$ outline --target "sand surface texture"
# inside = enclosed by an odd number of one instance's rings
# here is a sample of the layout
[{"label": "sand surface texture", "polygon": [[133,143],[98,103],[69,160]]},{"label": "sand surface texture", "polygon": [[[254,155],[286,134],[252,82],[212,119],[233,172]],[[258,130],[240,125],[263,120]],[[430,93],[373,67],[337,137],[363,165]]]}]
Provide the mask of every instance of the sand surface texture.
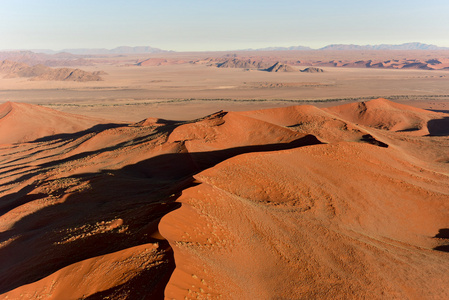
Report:
[{"label": "sand surface texture", "polygon": [[443,112],[434,112],[381,99],[324,108],[302,105],[240,112],[222,111],[190,121],[173,121],[151,117],[135,123],[114,122],[65,113],[35,105],[9,102],[0,105],[0,299],[183,299],[449,299],[449,115]]}]

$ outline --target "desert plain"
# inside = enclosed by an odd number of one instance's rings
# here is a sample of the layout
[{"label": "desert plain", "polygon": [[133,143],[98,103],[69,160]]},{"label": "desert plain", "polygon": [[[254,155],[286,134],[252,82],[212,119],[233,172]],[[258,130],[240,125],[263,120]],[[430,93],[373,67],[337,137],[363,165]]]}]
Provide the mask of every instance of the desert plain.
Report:
[{"label": "desert plain", "polygon": [[[320,107],[382,97],[406,104],[410,103],[416,107],[439,110],[447,109],[446,105],[449,93],[448,71],[443,69],[430,70],[409,68],[401,69],[353,67],[329,67],[331,61],[351,63],[364,60],[387,61],[395,59],[425,61],[437,59],[447,63],[435,65],[449,66],[449,54],[445,51],[391,51],[314,51],[234,52],[178,53],[95,56],[84,59],[82,65],[76,67],[88,71],[103,71],[102,81],[77,82],[69,81],[34,81],[21,77],[3,79],[0,85],[0,96],[2,101],[23,102],[42,105],[62,111],[122,121],[137,121],[150,117],[185,120],[201,117],[219,110],[245,110],[302,104],[312,104]],[[307,68],[308,64],[314,64],[326,72],[320,73],[288,72],[273,73],[243,68],[216,68],[215,63],[234,59],[264,61],[269,65],[279,61],[289,63],[297,71]],[[67,60],[53,60],[52,64],[63,63],[67,64]],[[32,57],[25,60],[33,63],[42,62]]]},{"label": "desert plain", "polygon": [[[449,57],[448,51],[240,51],[234,52],[131,54],[127,55],[41,56],[26,52],[4,54],[0,85],[0,298],[9,299],[449,299]],[[85,81],[81,71],[27,68],[44,62],[52,68],[72,68],[99,75],[101,80]],[[77,80],[59,80],[66,74],[77,74]],[[279,72],[266,71],[274,64]]]}]

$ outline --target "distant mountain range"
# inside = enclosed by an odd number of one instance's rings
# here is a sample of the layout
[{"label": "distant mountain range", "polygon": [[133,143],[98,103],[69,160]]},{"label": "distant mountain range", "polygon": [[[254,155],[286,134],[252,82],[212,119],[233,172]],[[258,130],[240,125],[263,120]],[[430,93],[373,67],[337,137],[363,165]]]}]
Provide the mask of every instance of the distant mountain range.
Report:
[{"label": "distant mountain range", "polygon": [[159,53],[170,52],[172,51],[164,50],[160,49],[149,46],[138,46],[134,47],[126,46],[122,46],[111,49],[101,48],[83,48],[63,49],[59,51],[55,51],[50,49],[32,49],[31,51],[38,53],[52,54],[64,52],[62,53],[69,53],[79,55],[92,55],[115,54],[129,54],[152,53]]},{"label": "distant mountain range", "polygon": [[[440,47],[435,45],[416,42],[411,43],[397,44],[362,45],[348,44],[332,44],[318,49],[314,49],[310,47],[304,46],[276,47],[268,47],[255,49],[249,48],[250,49],[230,50],[228,51],[289,51],[296,50],[294,51],[331,50],[449,50],[449,47]],[[80,55],[101,55],[114,54],[118,55],[123,54],[161,53],[174,52],[169,50],[165,50],[149,46],[139,46],[135,47],[121,46],[112,49],[100,48],[82,48],[64,49],[57,51],[49,49],[32,49],[28,50],[35,53],[54,54],[58,53]]]},{"label": "distant mountain range", "polygon": [[280,51],[299,50],[315,50],[311,48],[306,46],[291,46],[289,47],[270,47],[254,49],[250,48],[241,50],[242,51]]},{"label": "distant mountain range", "polygon": [[343,44],[334,44],[326,46],[319,50],[448,50],[449,48],[445,47],[439,47],[435,45],[419,43],[420,42],[414,42],[412,43],[406,43],[397,45],[391,44],[369,45],[357,45],[349,44],[351,45]]},{"label": "distant mountain range", "polygon": [[278,47],[270,47],[254,49],[245,49],[241,51],[277,51],[300,50],[449,50],[449,47],[440,47],[435,45],[427,44],[416,42],[411,42],[413,43],[395,44],[364,45],[344,44],[333,44],[317,49],[313,49],[309,47],[305,46]]}]

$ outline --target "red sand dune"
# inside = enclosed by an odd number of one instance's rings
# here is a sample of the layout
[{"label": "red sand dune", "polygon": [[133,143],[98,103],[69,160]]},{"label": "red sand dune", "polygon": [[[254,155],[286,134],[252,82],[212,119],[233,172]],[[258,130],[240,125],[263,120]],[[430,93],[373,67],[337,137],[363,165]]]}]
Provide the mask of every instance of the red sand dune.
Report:
[{"label": "red sand dune", "polygon": [[360,124],[376,128],[395,131],[417,131],[421,134],[429,134],[427,126],[428,121],[434,118],[437,114],[428,111],[392,102],[385,99],[377,99],[368,102],[352,103],[335,107],[332,107],[324,110],[335,114],[340,117],[353,123]]},{"label": "red sand dune", "polygon": [[[244,112],[220,112],[189,122],[149,119],[133,124],[111,124],[89,128],[98,121],[25,104],[5,103],[0,108],[0,136],[11,143],[30,139],[27,134],[37,128],[36,141],[0,146],[0,296],[6,299],[161,299],[197,298],[202,299],[296,299],[309,298],[332,299],[447,299],[449,230],[449,120],[449,115],[422,110],[381,99],[322,109],[311,106],[300,106]],[[74,123],[86,127],[76,129]]]},{"label": "red sand dune", "polygon": [[[238,156],[193,177],[202,184],[186,190],[177,201],[182,203],[181,208],[163,217],[160,227],[161,233],[173,247],[177,266],[167,286],[166,297],[174,299],[203,297],[208,294],[234,299],[268,299],[280,297],[287,299],[312,298],[406,298],[419,299],[434,297],[442,299],[448,296],[446,285],[449,278],[443,266],[447,266],[447,253],[437,253],[432,249],[436,244],[432,237],[448,225],[448,176],[429,172],[419,173],[414,166],[398,162],[395,151],[369,145],[344,143],[300,148],[279,153],[255,153]],[[423,187],[422,183],[427,180],[433,181]]]},{"label": "red sand dune", "polygon": [[17,103],[7,102],[0,105],[0,144],[7,144],[20,143],[32,141],[37,139],[59,134],[66,134],[79,132],[101,124],[107,124],[106,120],[93,119],[78,115],[68,114],[51,109],[39,106],[23,103]]}]

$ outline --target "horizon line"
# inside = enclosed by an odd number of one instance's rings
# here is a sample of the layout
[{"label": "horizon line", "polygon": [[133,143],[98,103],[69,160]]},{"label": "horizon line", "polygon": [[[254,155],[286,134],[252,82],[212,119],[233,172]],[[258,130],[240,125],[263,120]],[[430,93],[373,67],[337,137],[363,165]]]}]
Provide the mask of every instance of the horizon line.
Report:
[{"label": "horizon line", "polygon": [[[406,43],[394,44],[385,43],[373,44],[338,43],[327,44],[322,47],[314,48],[304,45],[282,46],[269,46],[257,48],[228,49],[222,50],[174,50],[164,49],[148,45],[142,45],[134,46],[122,45],[110,48],[104,47],[86,47],[72,48],[72,47],[56,50],[49,48],[20,48],[0,49],[0,52],[15,51],[29,51],[33,52],[38,51],[45,51],[59,53],[66,52],[69,50],[97,50],[112,51],[121,48],[138,48],[142,47],[155,49],[155,51],[168,52],[218,52],[241,51],[276,51],[276,49],[287,51],[302,51],[325,50],[325,48],[332,46],[344,46],[365,47],[388,46],[392,46],[417,45],[428,47],[435,47],[441,49],[397,49],[400,50],[449,50],[449,47],[419,42],[404,42]],[[350,49],[353,50],[397,50],[395,49]],[[304,49],[288,49],[290,48],[306,48]]]}]

